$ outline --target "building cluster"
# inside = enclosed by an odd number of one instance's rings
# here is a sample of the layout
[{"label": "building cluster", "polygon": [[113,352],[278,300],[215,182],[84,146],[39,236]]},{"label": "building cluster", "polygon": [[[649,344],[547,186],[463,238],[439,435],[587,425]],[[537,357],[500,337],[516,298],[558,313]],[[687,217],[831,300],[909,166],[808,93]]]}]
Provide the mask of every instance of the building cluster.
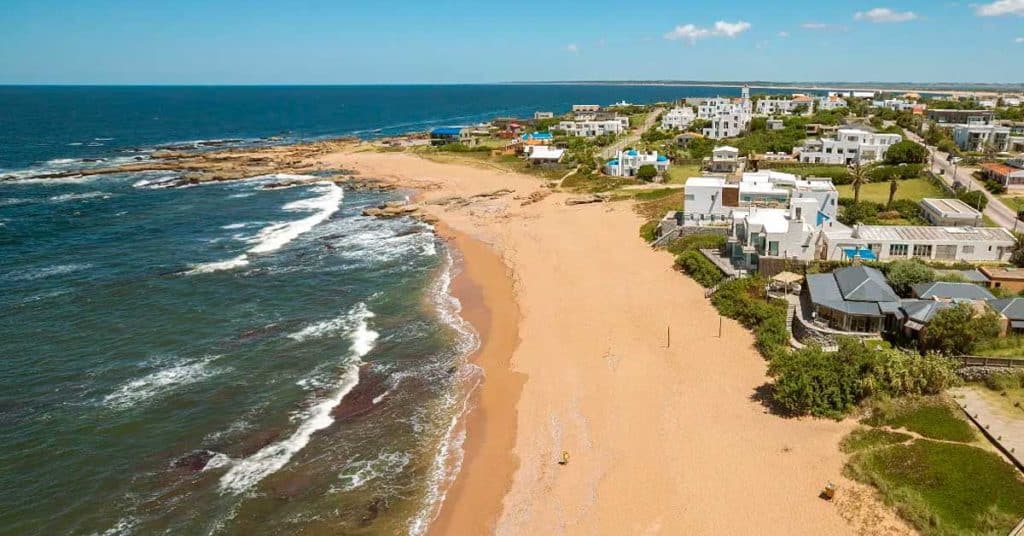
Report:
[{"label": "building cluster", "polygon": [[697,107],[697,118],[708,122],[708,124],[702,131],[703,136],[710,139],[720,139],[736,137],[740,135],[749,127],[752,117],[752,106],[749,87],[744,86],[741,91],[741,98],[733,99],[718,97],[703,100]]},{"label": "building cluster", "polygon": [[710,231],[726,235],[727,242],[722,254],[737,271],[754,271],[764,257],[810,262],[815,260],[848,261],[855,259],[888,261],[898,259],[917,259],[945,262],[1007,262],[1015,242],[1014,236],[1004,228],[978,226],[981,221],[981,213],[960,201],[953,199],[926,199],[921,202],[921,215],[935,226],[844,225],[837,220],[839,194],[830,179],[799,178],[791,174],[772,171],[744,173],[738,181],[717,177],[696,177],[688,179],[685,185],[684,211],[668,214],[659,227],[661,234]]},{"label": "building cluster", "polygon": [[642,152],[635,149],[626,149],[628,150],[618,151],[615,157],[606,162],[604,171],[607,175],[619,177],[633,177],[637,175],[641,167],[648,165],[652,166],[658,175],[663,175],[668,169],[670,165],[670,161],[668,157],[664,155],[659,155],[657,151],[648,151]]}]

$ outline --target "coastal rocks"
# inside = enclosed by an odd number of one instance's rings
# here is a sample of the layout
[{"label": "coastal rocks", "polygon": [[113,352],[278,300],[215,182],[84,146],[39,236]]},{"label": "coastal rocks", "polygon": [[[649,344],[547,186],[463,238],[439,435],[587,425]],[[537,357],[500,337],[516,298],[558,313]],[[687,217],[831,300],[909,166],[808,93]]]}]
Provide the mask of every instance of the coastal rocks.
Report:
[{"label": "coastal rocks", "polygon": [[412,217],[425,223],[434,224],[439,220],[434,216],[423,211],[421,206],[417,204],[406,204],[399,202],[390,202],[383,205],[367,208],[362,211],[362,215],[370,217],[375,217],[389,219],[407,216]]},{"label": "coastal rocks", "polygon": [[599,193],[597,194],[592,194],[584,196],[578,196],[569,198],[565,202],[566,205],[570,206],[595,203],[600,203],[606,201],[611,197],[607,194]]},{"label": "coastal rocks", "polygon": [[521,202],[521,206],[527,206],[541,201],[553,193],[549,190],[539,190],[531,193]]}]

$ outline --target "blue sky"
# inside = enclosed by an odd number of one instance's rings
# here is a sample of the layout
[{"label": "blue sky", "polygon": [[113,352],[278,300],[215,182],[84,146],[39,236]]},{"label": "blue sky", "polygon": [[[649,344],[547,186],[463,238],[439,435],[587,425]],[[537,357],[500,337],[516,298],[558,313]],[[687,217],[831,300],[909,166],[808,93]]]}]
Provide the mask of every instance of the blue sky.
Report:
[{"label": "blue sky", "polygon": [[870,3],[841,0],[813,0],[705,2],[649,0],[641,3],[601,0],[582,1],[404,0],[175,1],[159,2],[119,0],[3,0],[0,18],[0,83],[201,84],[267,84],[476,83],[534,80],[657,79],[817,81],[1024,82],[1024,0],[979,0],[975,3],[934,0]]}]

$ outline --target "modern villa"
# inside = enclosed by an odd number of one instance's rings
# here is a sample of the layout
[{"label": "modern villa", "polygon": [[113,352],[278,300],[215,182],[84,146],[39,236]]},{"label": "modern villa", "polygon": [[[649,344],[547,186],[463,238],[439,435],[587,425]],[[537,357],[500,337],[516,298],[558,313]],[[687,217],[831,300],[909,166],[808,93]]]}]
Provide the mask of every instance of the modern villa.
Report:
[{"label": "modern villa", "polygon": [[634,149],[630,149],[623,151],[619,151],[615,157],[607,162],[604,170],[607,175],[621,177],[634,177],[643,165],[650,165],[654,167],[659,175],[663,174],[669,169],[670,162],[667,156],[659,155],[656,151],[644,152],[640,152]]},{"label": "modern villa", "polygon": [[883,160],[886,149],[903,140],[900,134],[878,133],[870,132],[859,129],[839,129],[836,138],[831,139],[827,138],[805,140],[803,146],[799,148],[799,160],[803,163],[814,163],[840,165],[864,164]]},{"label": "modern villa", "polygon": [[606,134],[620,134],[629,129],[629,117],[616,117],[612,119],[576,121],[561,121],[556,128],[565,132],[570,136],[577,136],[590,138]]},{"label": "modern villa", "polygon": [[661,128],[664,130],[684,130],[696,119],[696,115],[691,107],[676,107],[663,115],[661,119]]},{"label": "modern villa", "polygon": [[1016,239],[1008,230],[998,227],[953,227],[854,225],[853,227],[837,226],[821,233],[817,258],[824,260],[849,260],[856,256],[866,260],[889,260],[916,258],[927,260],[951,262],[959,261],[972,262],[1006,262]]},{"label": "modern villa", "polygon": [[856,333],[878,333],[894,327],[900,310],[900,298],[890,286],[881,272],[873,268],[858,265],[842,268],[831,273],[807,275],[804,299],[805,307],[810,308],[815,319],[826,323],[831,329]]}]

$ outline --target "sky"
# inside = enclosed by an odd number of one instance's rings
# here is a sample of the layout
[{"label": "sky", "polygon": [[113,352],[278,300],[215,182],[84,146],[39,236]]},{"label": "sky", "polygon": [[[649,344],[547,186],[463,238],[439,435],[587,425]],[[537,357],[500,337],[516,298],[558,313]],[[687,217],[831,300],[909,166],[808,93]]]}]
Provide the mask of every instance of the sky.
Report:
[{"label": "sky", "polygon": [[489,0],[277,0],[179,0],[172,2],[125,0],[1,0],[0,17],[0,84],[370,84],[485,83],[519,81],[642,80],[901,82],[1024,82],[1024,0],[979,0],[975,3],[936,0],[867,2],[844,0],[734,0],[730,2],[649,0],[639,3],[604,0],[520,0],[516,2]]}]

